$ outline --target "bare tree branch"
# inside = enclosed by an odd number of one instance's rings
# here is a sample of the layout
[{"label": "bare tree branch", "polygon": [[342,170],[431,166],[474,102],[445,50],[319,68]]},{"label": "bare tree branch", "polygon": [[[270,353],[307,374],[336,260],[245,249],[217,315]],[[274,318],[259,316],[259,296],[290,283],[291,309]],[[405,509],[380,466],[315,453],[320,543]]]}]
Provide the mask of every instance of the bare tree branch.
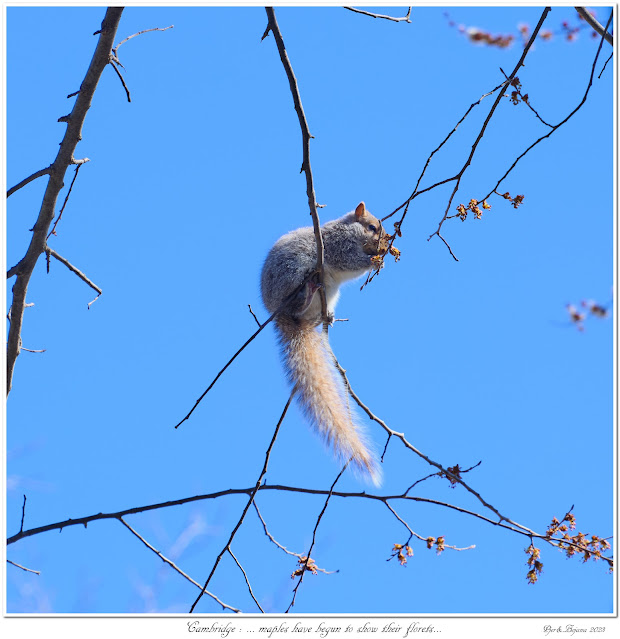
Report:
[{"label": "bare tree branch", "polygon": [[[529,99],[525,97],[517,86],[514,86],[514,89],[523,102],[535,115],[539,121],[548,127],[553,128],[553,126],[544,120],[537,111],[530,103]],[[504,70],[500,67],[501,72],[508,81],[508,77],[505,73]]]},{"label": "bare tree branch", "polygon": [[64,177],[68,168],[74,161],[74,152],[80,139],[83,125],[101,75],[108,62],[114,39],[123,9],[122,7],[110,7],[106,11],[96,49],[74,105],[67,122],[67,127],[56,158],[49,168],[49,179],[37,220],[34,226],[30,244],[25,255],[15,268],[16,281],[13,286],[12,309],[7,348],[7,395],[10,391],[15,363],[20,351],[24,309],[29,282],[38,259],[46,247],[46,239],[53,219],[57,198],[64,185]]},{"label": "bare tree branch", "polygon": [[23,528],[25,516],[26,501],[27,501],[26,495],[24,493],[23,498],[22,512],[20,528],[20,532],[23,532]]},{"label": "bare tree branch", "polygon": [[50,232],[47,234],[46,241],[52,235],[56,235],[56,230],[57,226],[61,219],[74,185],[77,178],[78,173],[82,165],[90,160],[87,158],[78,161],[73,159],[71,163],[77,165],[69,188],[64,200],[63,204]]},{"label": "bare tree branch", "polygon": [[253,311],[251,305],[248,304],[249,311],[255,320],[257,325],[260,327],[261,325],[256,315]]},{"label": "bare tree branch", "polygon": [[241,353],[278,314],[283,309],[293,300],[315,274],[311,273],[300,286],[295,289],[283,302],[277,310],[262,324],[258,323],[258,320],[250,308],[250,311],[259,325],[258,330],[254,332],[229,360],[225,365],[218,373],[207,388],[196,401],[192,408],[179,423],[175,424],[175,429],[177,428],[191,416],[194,411],[207,394],[210,391],[221,376],[232,363]]},{"label": "bare tree branch", "polygon": [[[162,561],[172,567],[177,572],[190,582],[200,589],[201,585],[183,571],[173,562],[166,557],[148,542],[128,524],[120,516],[118,520],[149,549],[162,559]],[[217,602],[224,609],[228,609],[236,613],[240,613],[242,611],[224,603],[216,596],[212,592],[205,591],[205,593]]]},{"label": "bare tree branch", "polygon": [[[613,46],[613,35],[608,32],[607,28],[604,28],[588,10],[584,7],[575,7],[576,10],[581,17],[601,36],[610,44]],[[613,14],[613,8],[612,10],[612,16]]]},{"label": "bare tree branch", "polygon": [[[476,102],[472,103],[465,113],[437,148],[433,150],[427,159],[424,167],[410,196],[393,211],[381,220],[384,221],[404,209],[400,219],[395,225],[399,232],[407,215],[411,202],[417,197],[438,187],[451,182],[456,182],[451,195],[444,215],[435,232],[430,235],[428,241],[435,235],[445,244],[454,260],[459,261],[448,243],[441,233],[441,228],[447,217],[454,197],[459,188],[461,179],[471,162],[478,145],[483,137],[487,126],[507,88],[519,69],[522,65],[550,9],[546,7],[543,12],[534,31],[523,52],[515,68],[509,77],[499,85],[479,98]],[[485,98],[500,90],[495,100],[476,140],[472,146],[470,153],[464,165],[458,173],[451,177],[442,180],[424,189],[418,190],[422,179],[433,157],[448,141],[474,108]]]},{"label": "bare tree branch", "polygon": [[[300,553],[297,553],[289,550],[284,546],[277,541],[269,531],[265,521],[261,514],[255,500],[253,504],[256,511],[258,517],[263,527],[265,534],[271,542],[279,548],[284,552],[289,555],[300,559],[304,556]],[[338,572],[338,570],[332,571],[328,571],[317,566],[316,565],[316,570],[325,574],[334,574]]]},{"label": "bare tree branch", "polygon": [[514,79],[518,71],[523,65],[531,47],[535,40],[542,25],[551,9],[550,7],[545,7],[537,24],[527,44],[524,49],[520,58],[509,77],[507,82],[504,83],[495,100],[472,147],[468,157],[460,171],[455,177],[456,183],[450,197],[443,217],[439,223],[437,230],[430,235],[428,239],[429,240],[436,235],[440,237],[449,249],[452,256],[456,259],[445,239],[440,234],[441,228],[448,216],[454,198],[459,188],[462,177],[470,165],[478,146],[495,111],[510,82]]},{"label": "bare tree branch", "polygon": [[112,50],[113,56],[117,57],[120,46],[129,40],[135,37],[143,34],[148,32],[157,31],[163,31],[174,28],[174,24],[164,28],[152,28],[140,31],[125,38],[117,45]]},{"label": "bare tree branch", "polygon": [[258,517],[262,524],[265,534],[272,543],[273,543],[287,554],[299,558],[302,556],[301,553],[297,553],[290,551],[282,545],[271,535],[256,503],[256,501],[254,501],[253,505],[256,511]]},{"label": "bare tree branch", "polygon": [[19,564],[8,559],[5,561],[10,564],[27,572],[30,572],[39,575],[41,574],[40,571],[33,570],[25,567]]},{"label": "bare tree branch", "polygon": [[227,543],[216,559],[209,575],[200,594],[191,606],[190,613],[193,612],[197,604],[200,600],[216,570],[224,554],[228,551],[237,532],[244,520],[246,513],[253,502],[257,493],[266,474],[272,449],[274,445],[282,423],[287,412],[294,395],[294,389],[286,403],[275,429],[273,436],[266,453],[264,465],[259,477],[247,503],[238,521],[231,534]]},{"label": "bare tree branch", "polygon": [[411,23],[410,19],[412,7],[408,7],[408,10],[406,15],[402,17],[394,17],[387,15],[377,14],[354,8],[345,6],[344,9],[371,17],[373,18],[384,19],[396,22],[404,22]]},{"label": "bare tree branch", "polygon": [[117,64],[114,59],[110,59],[110,63],[120,80],[125,91],[128,102],[131,103],[131,95],[129,90],[122,75],[117,67]]},{"label": "bare tree branch", "polygon": [[250,594],[255,603],[261,612],[263,613],[265,612],[256,598],[253,592],[250,582],[246,573],[244,569],[232,551],[229,546],[228,552],[231,556],[243,574]]},{"label": "bare tree branch", "polygon": [[51,247],[46,247],[45,252],[49,255],[53,257],[66,266],[69,270],[73,272],[81,279],[92,288],[99,294],[98,296],[102,294],[102,290],[96,285],[83,273],[76,267],[63,257],[58,254],[55,250],[50,248]]},{"label": "bare tree branch", "polygon": [[613,56],[613,52],[612,52],[605,62],[601,71],[598,76],[598,79],[601,79],[601,77],[605,70],[609,61],[611,60]]},{"label": "bare tree branch", "polygon": [[263,324],[259,324],[258,330],[254,332],[248,340],[243,344],[226,364],[219,372],[207,388],[196,401],[194,405],[189,412],[185,415],[181,421],[176,424],[174,428],[177,428],[189,418],[202,400],[213,387],[221,376],[232,363],[241,353],[274,318],[278,311],[276,311]]},{"label": "bare tree branch", "polygon": [[[560,547],[553,540],[542,534],[531,531],[523,526],[517,527],[505,522],[510,520],[498,521],[476,512],[450,503],[424,497],[412,496],[407,494],[379,495],[363,492],[356,493],[307,488],[274,484],[260,486],[260,491],[279,491],[300,494],[323,495],[345,498],[364,499],[380,502],[401,500],[405,502],[425,503],[447,508],[483,521],[495,527],[501,528],[528,538],[532,537],[540,539],[555,546]],[[231,495],[246,495],[251,496],[256,490],[256,486],[247,488],[229,489],[213,493],[192,496],[176,500],[135,507],[113,513],[99,513],[89,516],[76,519],[70,519],[23,531],[7,538],[7,546],[26,538],[54,530],[61,531],[65,528],[76,525],[85,526],[91,522],[110,519],[118,519],[127,515],[140,513],[199,501],[215,499]],[[564,545],[578,546],[570,542],[563,540]],[[611,562],[609,558],[603,557],[606,561]]]},{"label": "bare tree branch", "polygon": [[285,70],[302,132],[303,156],[301,171],[305,173],[307,194],[310,211],[312,217],[315,237],[317,245],[317,271],[319,275],[321,286],[319,290],[323,320],[323,330],[327,333],[329,326],[324,284],[324,248],[321,233],[312,173],[310,162],[310,142],[311,136],[301,100],[296,78],[286,51],[283,39],[272,7],[266,7],[268,19],[268,25],[262,38],[263,39],[268,35],[269,31],[273,33],[281,60]]},{"label": "bare tree branch", "polygon": [[528,528],[513,521],[509,518],[503,515],[493,506],[484,500],[482,496],[459,477],[428,457],[405,439],[404,433],[400,433],[393,430],[381,419],[375,415],[361,400],[353,390],[346,374],[346,371],[334,356],[335,365],[341,374],[348,392],[358,405],[368,416],[372,420],[381,425],[384,430],[388,433],[388,438],[396,437],[410,450],[423,459],[429,464],[436,467],[447,477],[453,482],[461,485],[469,492],[477,498],[484,507],[490,510],[498,517],[500,522],[505,521],[516,527],[521,529],[527,534],[533,532]]},{"label": "bare tree branch", "polygon": [[[583,97],[579,104],[560,122],[556,125],[552,126],[550,131],[545,135],[539,138],[529,146],[524,152],[519,155],[509,168],[499,180],[493,188],[480,202],[491,196],[524,156],[541,142],[548,138],[573,117],[581,108],[585,103],[592,85],[596,66],[603,43],[603,39],[601,39],[593,61],[588,83]],[[612,12],[604,29],[605,33],[609,27],[613,16]]]},{"label": "bare tree branch", "polygon": [[343,467],[330,487],[328,494],[322,509],[318,517],[313,531],[312,540],[306,556],[300,561],[301,571],[298,581],[293,591],[293,597],[286,611],[287,614],[295,604],[297,593],[310,564],[312,551],[314,547],[316,539],[316,535],[319,525],[326,510],[329,502],[333,494],[334,489],[337,483],[349,465],[350,459]]},{"label": "bare tree branch", "polygon": [[20,182],[16,185],[10,188],[7,192],[7,198],[11,195],[18,190],[22,188],[32,181],[42,176],[50,174],[51,166],[49,166],[34,173]]}]

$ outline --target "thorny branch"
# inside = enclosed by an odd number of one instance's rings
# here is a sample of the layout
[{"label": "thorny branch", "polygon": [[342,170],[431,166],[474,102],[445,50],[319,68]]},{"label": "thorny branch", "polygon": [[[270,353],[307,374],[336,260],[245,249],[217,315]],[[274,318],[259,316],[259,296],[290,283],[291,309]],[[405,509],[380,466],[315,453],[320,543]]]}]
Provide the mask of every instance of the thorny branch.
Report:
[{"label": "thorny branch", "polygon": [[[91,105],[97,85],[105,67],[110,64],[120,77],[130,100],[129,92],[115,64],[121,64],[117,57],[117,50],[124,42],[142,33],[156,30],[163,31],[172,27],[149,29],[128,37],[112,49],[115,37],[124,7],[108,7],[100,30],[94,33],[99,35],[98,44],[84,79],[78,91],[71,93],[67,97],[77,96],[71,113],[57,120],[68,125],[55,161],[49,166],[33,174],[8,190],[7,197],[33,180],[44,175],[50,175],[38,217],[32,230],[33,234],[27,252],[17,265],[10,269],[7,277],[17,276],[13,288],[12,311],[7,345],[7,396],[11,389],[13,374],[16,360],[21,350],[21,336],[27,289],[36,264],[41,254],[46,252],[49,266],[49,254],[46,240],[55,232],[72,190],[80,168],[89,158],[75,159],[74,153],[78,143],[82,138],[82,130],[86,115]],[[77,165],[72,181],[57,219],[50,230],[58,197],[64,185],[64,177],[71,164]],[[80,272],[64,261],[67,266],[101,294],[101,290]],[[88,304],[89,309],[97,297]]]},{"label": "thorny branch", "polygon": [[209,575],[200,594],[191,606],[190,613],[192,613],[203,595],[219,564],[224,554],[228,551],[237,532],[244,520],[247,512],[249,508],[253,503],[257,493],[266,474],[270,458],[270,456],[282,423],[290,405],[294,394],[294,390],[289,397],[277,424],[272,438],[266,453],[265,460],[262,470],[248,501],[244,509],[225,546],[216,559]]},{"label": "thorny branch", "polygon": [[64,185],[64,176],[69,166],[75,162],[73,154],[79,141],[86,114],[90,107],[98,82],[105,67],[108,63],[110,53],[123,9],[122,7],[110,7],[106,11],[96,49],[70,115],[66,119],[67,127],[56,158],[49,168],[49,178],[38,217],[32,231],[31,242],[24,257],[12,270],[17,279],[13,286],[12,313],[7,343],[7,395],[10,391],[15,363],[20,351],[24,309],[29,282],[39,257],[44,252],[47,245],[46,241],[59,194]]},{"label": "thorny branch", "polygon": [[[409,495],[405,493],[389,495],[379,495],[363,492],[343,492],[274,484],[260,486],[259,491],[279,491],[300,494],[320,495],[356,499],[365,499],[378,502],[389,502],[398,501],[430,504],[453,510],[485,522],[495,527],[501,528],[528,538],[533,537],[559,547],[553,540],[542,534],[526,529],[522,527],[518,528],[504,521],[498,521],[476,512],[450,503],[428,498]],[[210,500],[232,495],[245,495],[250,496],[256,491],[256,486],[244,488],[229,489],[212,493],[197,495],[170,501],[135,507],[112,513],[100,513],[76,519],[70,519],[23,531],[7,538],[7,546],[16,543],[22,539],[54,530],[61,531],[65,528],[76,525],[87,526],[90,522],[103,520],[116,519],[129,515],[206,500]],[[610,564],[612,559],[604,558]],[[575,546],[568,541],[564,544]]]}]

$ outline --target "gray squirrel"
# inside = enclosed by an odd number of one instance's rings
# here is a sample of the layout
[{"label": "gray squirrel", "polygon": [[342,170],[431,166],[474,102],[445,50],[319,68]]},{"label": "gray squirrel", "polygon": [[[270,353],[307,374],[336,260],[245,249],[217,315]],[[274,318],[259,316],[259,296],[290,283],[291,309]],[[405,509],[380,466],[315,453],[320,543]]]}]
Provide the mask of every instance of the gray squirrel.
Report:
[{"label": "gray squirrel", "polygon": [[[261,274],[261,289],[264,305],[271,314],[278,312],[274,320],[281,348],[284,366],[304,412],[318,432],[343,460],[350,461],[361,474],[379,485],[381,474],[376,458],[369,449],[366,439],[348,404],[343,380],[334,367],[333,356],[326,333],[316,330],[323,321],[317,271],[317,248],[313,227],[304,227],[287,233],[278,240],[267,255]],[[362,201],[354,211],[323,225],[321,231],[324,248],[324,287],[329,323],[333,322],[341,284],[379,267],[372,257],[384,255],[386,234],[379,220],[366,210]]]}]

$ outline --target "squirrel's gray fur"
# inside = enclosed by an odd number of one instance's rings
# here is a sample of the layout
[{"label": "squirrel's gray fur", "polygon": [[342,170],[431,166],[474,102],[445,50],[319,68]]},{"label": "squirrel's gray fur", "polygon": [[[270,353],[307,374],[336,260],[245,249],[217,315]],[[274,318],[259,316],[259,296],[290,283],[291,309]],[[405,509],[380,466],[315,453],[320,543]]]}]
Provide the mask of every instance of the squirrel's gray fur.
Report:
[{"label": "squirrel's gray fur", "polygon": [[[287,233],[274,244],[265,261],[261,277],[261,290],[264,304],[271,314],[279,310],[275,322],[287,375],[294,386],[299,403],[310,421],[343,460],[347,461],[352,458],[352,464],[377,485],[380,481],[381,473],[375,457],[369,450],[364,435],[349,406],[343,382],[333,363],[333,356],[325,334],[316,329],[323,322],[318,282],[316,241],[313,227],[305,227]],[[356,278],[371,270],[373,264],[371,258],[379,253],[380,239],[384,233],[380,221],[369,213],[362,201],[354,211],[323,225],[321,231],[324,247],[324,284],[329,322],[333,321],[340,285],[345,281]]]}]

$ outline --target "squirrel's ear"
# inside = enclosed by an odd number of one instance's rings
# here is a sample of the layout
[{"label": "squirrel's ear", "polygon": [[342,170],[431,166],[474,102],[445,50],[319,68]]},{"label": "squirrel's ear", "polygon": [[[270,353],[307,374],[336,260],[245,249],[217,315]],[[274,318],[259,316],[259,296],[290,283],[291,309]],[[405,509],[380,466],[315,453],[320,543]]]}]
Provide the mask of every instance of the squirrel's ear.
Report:
[{"label": "squirrel's ear", "polygon": [[355,214],[357,218],[360,218],[364,216],[366,212],[365,205],[365,204],[362,200],[358,205],[355,210]]}]

